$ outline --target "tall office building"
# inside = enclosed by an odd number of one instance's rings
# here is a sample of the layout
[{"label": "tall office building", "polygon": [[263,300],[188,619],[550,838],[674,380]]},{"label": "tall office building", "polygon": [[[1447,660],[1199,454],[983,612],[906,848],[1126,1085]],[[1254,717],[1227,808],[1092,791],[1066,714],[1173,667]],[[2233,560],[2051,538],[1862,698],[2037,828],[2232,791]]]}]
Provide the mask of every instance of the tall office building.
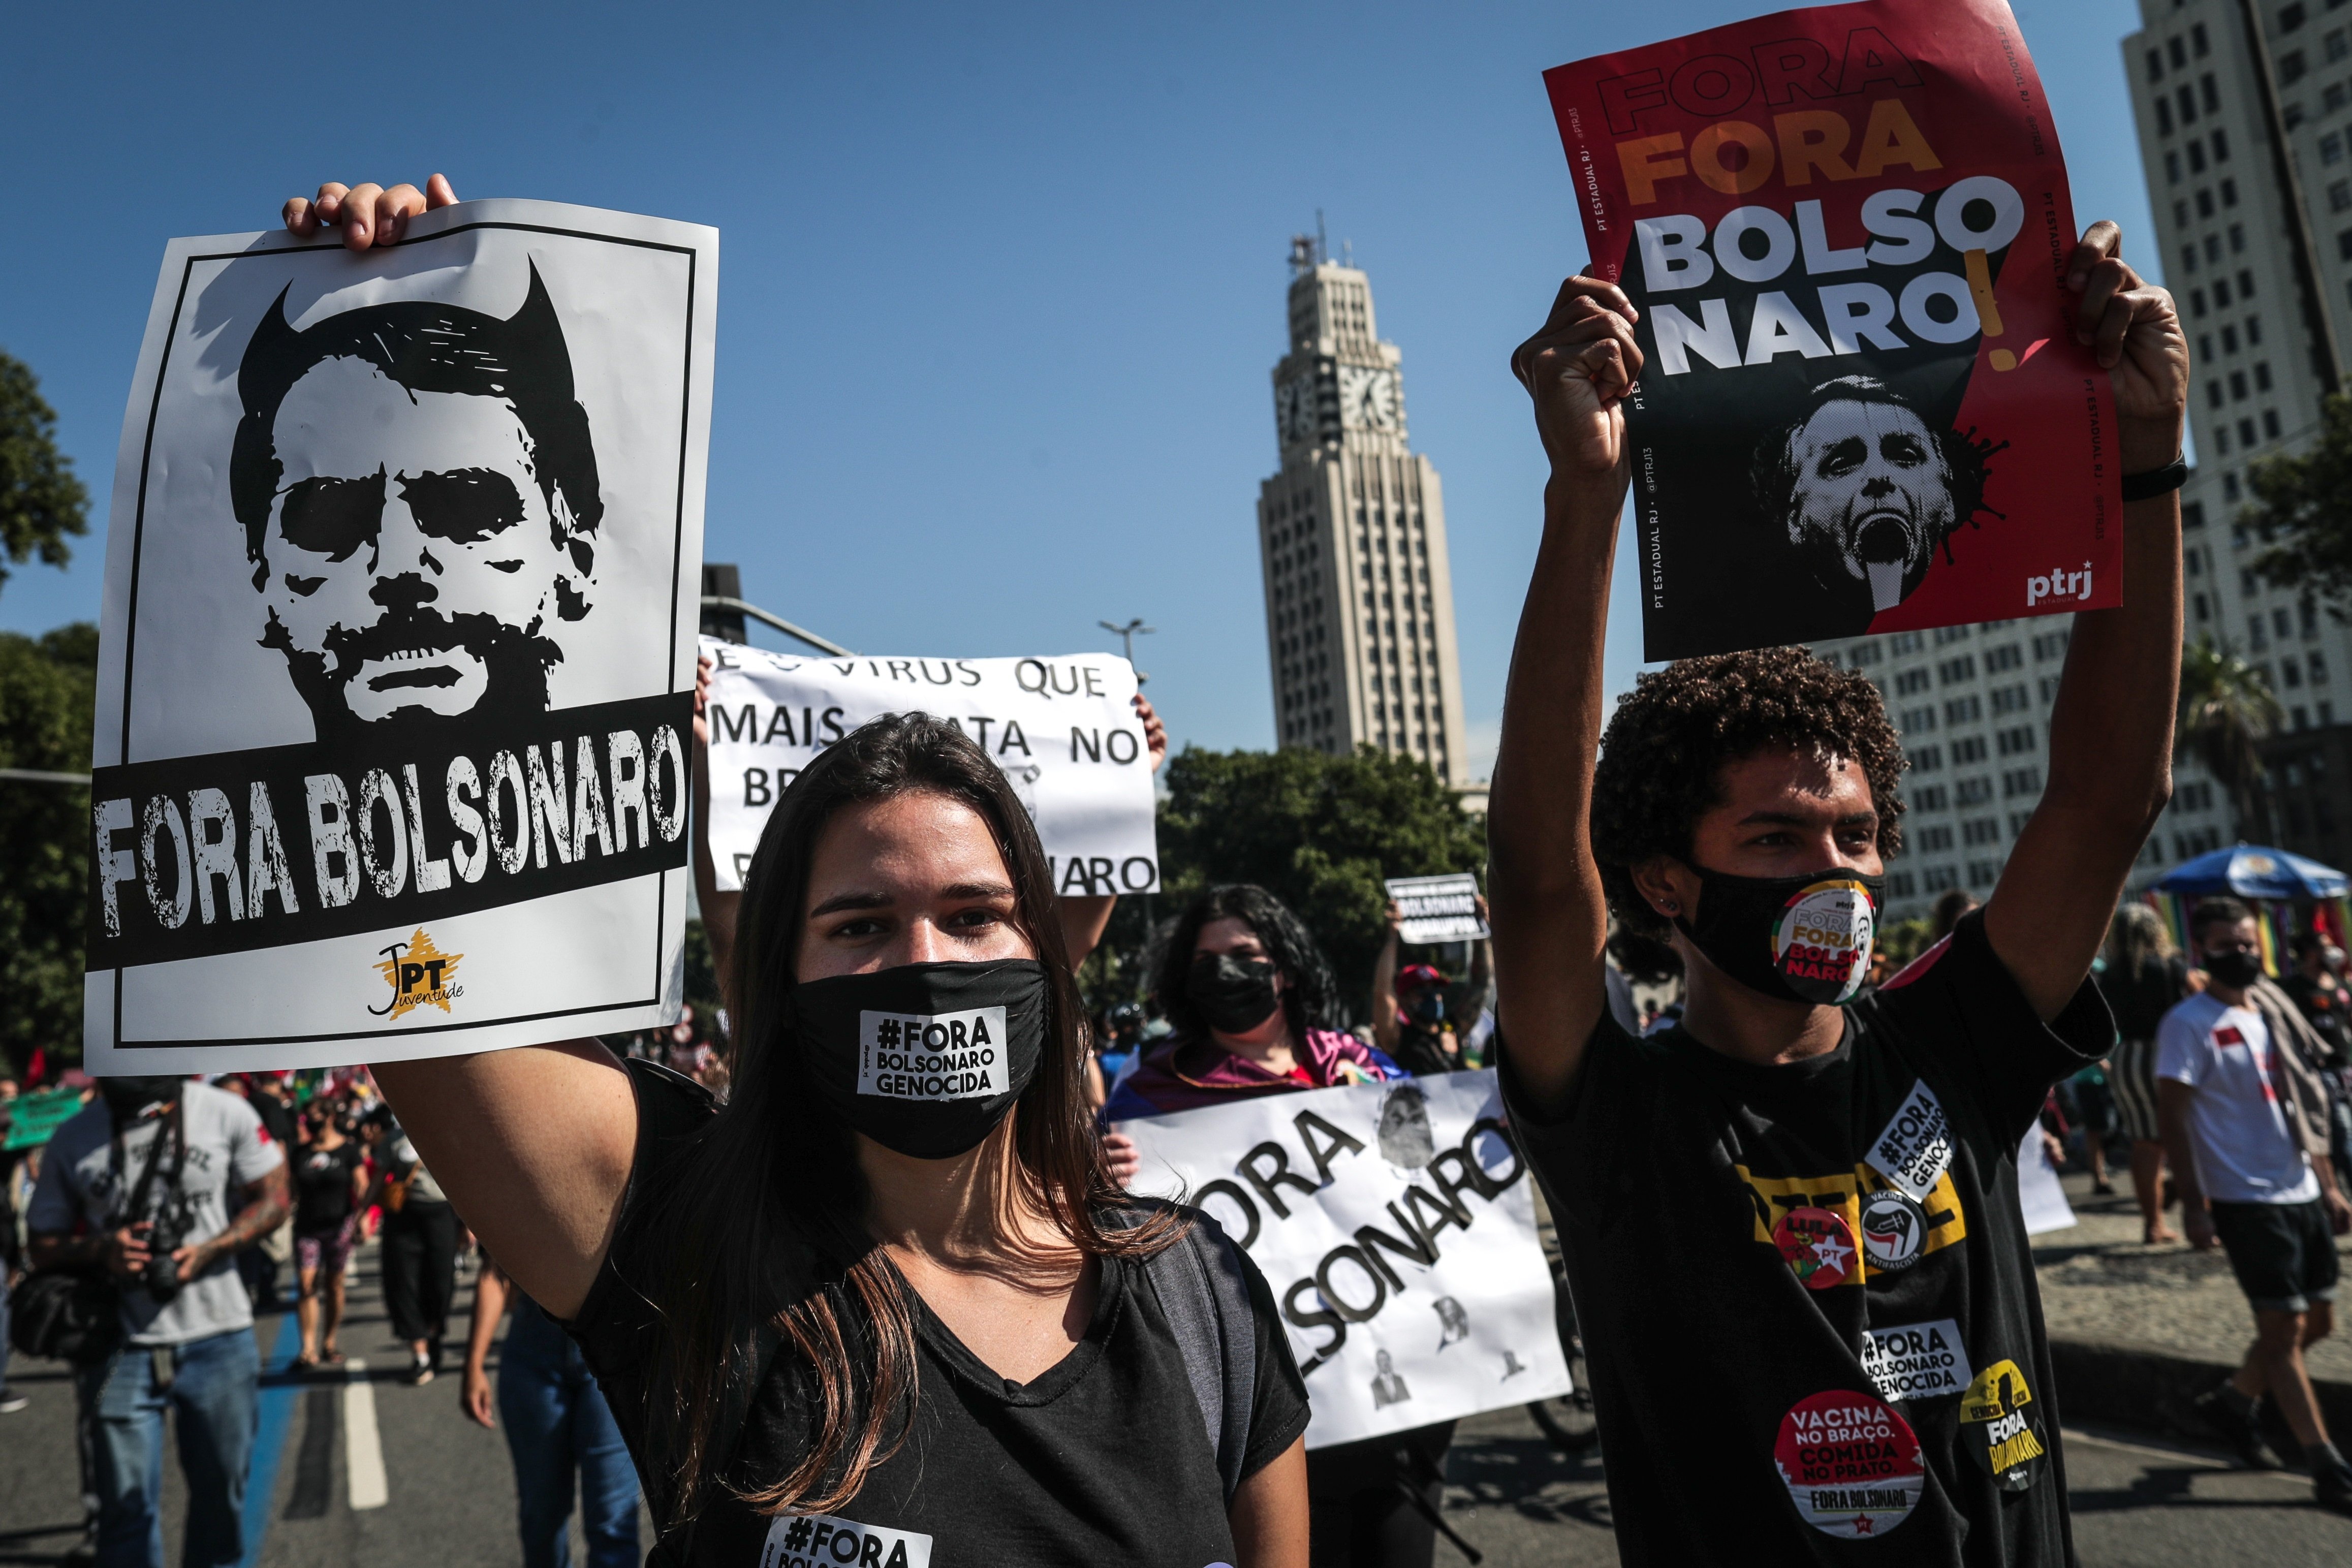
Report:
[{"label": "tall office building", "polygon": [[1329,262],[1318,237],[1293,241],[1288,306],[1289,351],[1272,373],[1281,468],[1263,482],[1257,509],[1278,742],[1345,756],[1360,744],[1421,758],[1456,788],[1465,784],[1465,743],[1441,482],[1432,463],[1409,449],[1399,348],[1378,338],[1368,274]]},{"label": "tall office building", "polygon": [[2352,858],[2352,635],[2303,591],[2263,583],[2251,568],[2266,543],[2238,521],[2250,465],[2269,455],[2305,451],[2319,436],[2322,398],[2342,389],[2347,324],[2352,317],[2352,8],[2336,0],[2139,0],[2144,28],[2123,44],[2164,269],[2188,326],[2196,370],[2189,412],[2200,464],[2183,495],[2188,637],[2209,636],[2262,669],[2284,710],[2285,728],[2263,748],[2268,773],[2259,821],[2235,824],[2233,837],[2256,835],[2337,866]]}]

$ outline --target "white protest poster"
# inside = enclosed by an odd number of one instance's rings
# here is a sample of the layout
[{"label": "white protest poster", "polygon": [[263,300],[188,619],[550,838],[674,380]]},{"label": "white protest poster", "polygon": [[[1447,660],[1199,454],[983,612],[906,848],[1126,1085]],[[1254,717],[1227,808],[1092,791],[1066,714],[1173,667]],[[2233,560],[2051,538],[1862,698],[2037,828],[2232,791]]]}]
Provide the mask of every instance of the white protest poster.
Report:
[{"label": "white protest poster", "polygon": [[2028,1131],[2020,1148],[2018,1160],[2021,1208],[2026,1232],[2031,1237],[2072,1226],[2078,1223],[2043,1143],[2042,1131],[2038,1123]]},{"label": "white protest poster", "polygon": [[361,253],[279,232],[174,240],[167,249],[125,417],[108,538],[95,747],[85,1050],[95,1073],[328,1066],[467,1052],[662,1023],[677,1006],[686,897],[694,654],[716,291],[717,232],[707,227],[552,204],[488,200],[421,216],[398,245]]},{"label": "white protest poster", "polygon": [[1311,1399],[1310,1450],[1570,1393],[1570,1373],[1558,1337],[1553,1281],[1537,1237],[1530,1174],[1504,1128],[1496,1076],[1488,1070],[1272,1096],[1119,1124],[1141,1152],[1136,1191],[1188,1201],[1213,1215],[1261,1268],[1278,1303]]},{"label": "white protest poster", "polygon": [[820,752],[864,722],[885,714],[920,710],[954,722],[1005,773],[1037,828],[1059,894],[1093,895],[1156,892],[1159,883],[1151,763],[1141,723],[1132,705],[1139,687],[1130,663],[1116,655],[978,658],[792,655],[705,637],[700,648],[714,661],[710,701],[711,842],[718,888],[739,890],[775,799]]},{"label": "white protest poster", "polygon": [[1399,932],[1402,941],[1417,944],[1486,940],[1491,933],[1477,911],[1478,889],[1475,875],[1463,873],[1436,876],[1387,879],[1384,885],[1389,898],[1398,905],[1402,921]]}]

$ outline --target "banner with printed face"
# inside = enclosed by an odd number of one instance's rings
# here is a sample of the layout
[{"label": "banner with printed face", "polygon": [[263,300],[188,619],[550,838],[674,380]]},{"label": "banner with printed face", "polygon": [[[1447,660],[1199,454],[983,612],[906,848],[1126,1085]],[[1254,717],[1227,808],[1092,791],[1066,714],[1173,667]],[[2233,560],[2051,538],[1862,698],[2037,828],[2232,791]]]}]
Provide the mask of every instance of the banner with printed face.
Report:
[{"label": "banner with printed face", "polygon": [[1389,898],[1398,905],[1402,921],[1399,932],[1402,941],[1417,944],[1485,940],[1491,934],[1478,912],[1478,889],[1475,875],[1462,873],[1425,877],[1386,879],[1385,889]]},{"label": "banner with printed face", "polygon": [[2108,376],[2074,340],[2063,271],[2077,233],[2063,159],[2042,87],[2005,0],[1870,0],[1767,16],[1546,72],[1597,277],[1620,284],[1636,307],[1644,369],[1627,407],[1647,658],[1656,659],[1825,638],[2120,605],[2120,493]]},{"label": "banner with printed face", "polygon": [[1139,689],[1131,665],[1119,656],[1089,653],[1054,658],[970,658],[799,656],[707,638],[700,645],[714,665],[709,706],[711,800],[710,840],[719,889],[740,890],[774,801],[817,753],[869,719],[918,710],[954,722],[1003,770],[1035,824],[1059,894],[1098,895],[1152,892],[1159,886],[1151,760],[1133,700]]},{"label": "banner with printed face", "polygon": [[1312,1402],[1310,1450],[1564,1394],[1571,1382],[1558,1334],[1552,1279],[1537,1237],[1530,1173],[1504,1124],[1492,1069],[1262,1098],[1119,1124],[1142,1156],[1135,1190],[1192,1203],[1215,1217],[1263,1271],[1278,1303]]},{"label": "banner with printed face", "polygon": [[352,255],[331,231],[307,242],[282,232],[174,240],[166,249],[119,451],[107,560],[94,763],[86,1048],[94,1072],[211,1071],[332,1065],[449,1054],[656,1025],[676,1015],[681,970],[697,605],[716,286],[715,229],[533,201],[490,201],[422,216],[398,245]]}]

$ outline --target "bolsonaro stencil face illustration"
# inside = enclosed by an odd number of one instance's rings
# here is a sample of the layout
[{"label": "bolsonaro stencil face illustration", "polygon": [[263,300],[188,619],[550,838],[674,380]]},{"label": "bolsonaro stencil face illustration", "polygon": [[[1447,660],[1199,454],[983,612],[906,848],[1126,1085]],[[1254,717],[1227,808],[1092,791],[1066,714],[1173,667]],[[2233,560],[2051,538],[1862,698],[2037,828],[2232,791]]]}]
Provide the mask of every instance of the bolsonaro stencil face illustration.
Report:
[{"label": "bolsonaro stencil face illustration", "polygon": [[1907,399],[1873,378],[1847,375],[1814,387],[1803,415],[1766,439],[1754,457],[1754,487],[1765,517],[1780,531],[1800,572],[1857,632],[1877,613],[1894,608],[1918,588],[1954,531],[1982,506],[1987,458],[1997,447],[1953,431],[1934,429]]},{"label": "bolsonaro stencil face illustration", "polygon": [[602,501],[586,415],[574,399],[571,362],[552,304],[535,268],[523,306],[507,320],[446,304],[409,301],[359,308],[296,331],[284,319],[282,296],[253,336],[239,368],[240,420],[231,466],[231,489],[264,615],[259,642],[284,656],[289,677],[311,710],[319,737],[382,734],[548,709],[548,671],[563,658],[563,637],[591,612]]}]

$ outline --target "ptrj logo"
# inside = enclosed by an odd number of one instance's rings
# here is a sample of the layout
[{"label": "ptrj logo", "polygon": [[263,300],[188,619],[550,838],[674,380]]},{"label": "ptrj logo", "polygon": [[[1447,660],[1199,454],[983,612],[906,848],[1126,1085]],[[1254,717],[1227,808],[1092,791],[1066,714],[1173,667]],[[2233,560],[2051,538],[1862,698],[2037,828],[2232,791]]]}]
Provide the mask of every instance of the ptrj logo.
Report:
[{"label": "ptrj logo", "polygon": [[2049,574],[2030,576],[2026,582],[2026,603],[2029,609],[2046,598],[2074,598],[2086,601],[2092,596],[2093,563],[2085,560],[2080,572],[2055,570]]},{"label": "ptrj logo", "polygon": [[381,950],[385,959],[374,966],[392,988],[393,997],[384,1006],[368,1008],[371,1015],[397,1021],[419,1005],[433,1005],[448,1015],[452,1002],[464,996],[464,987],[453,983],[462,954],[441,952],[425,930],[419,927],[406,942],[394,942]]}]

